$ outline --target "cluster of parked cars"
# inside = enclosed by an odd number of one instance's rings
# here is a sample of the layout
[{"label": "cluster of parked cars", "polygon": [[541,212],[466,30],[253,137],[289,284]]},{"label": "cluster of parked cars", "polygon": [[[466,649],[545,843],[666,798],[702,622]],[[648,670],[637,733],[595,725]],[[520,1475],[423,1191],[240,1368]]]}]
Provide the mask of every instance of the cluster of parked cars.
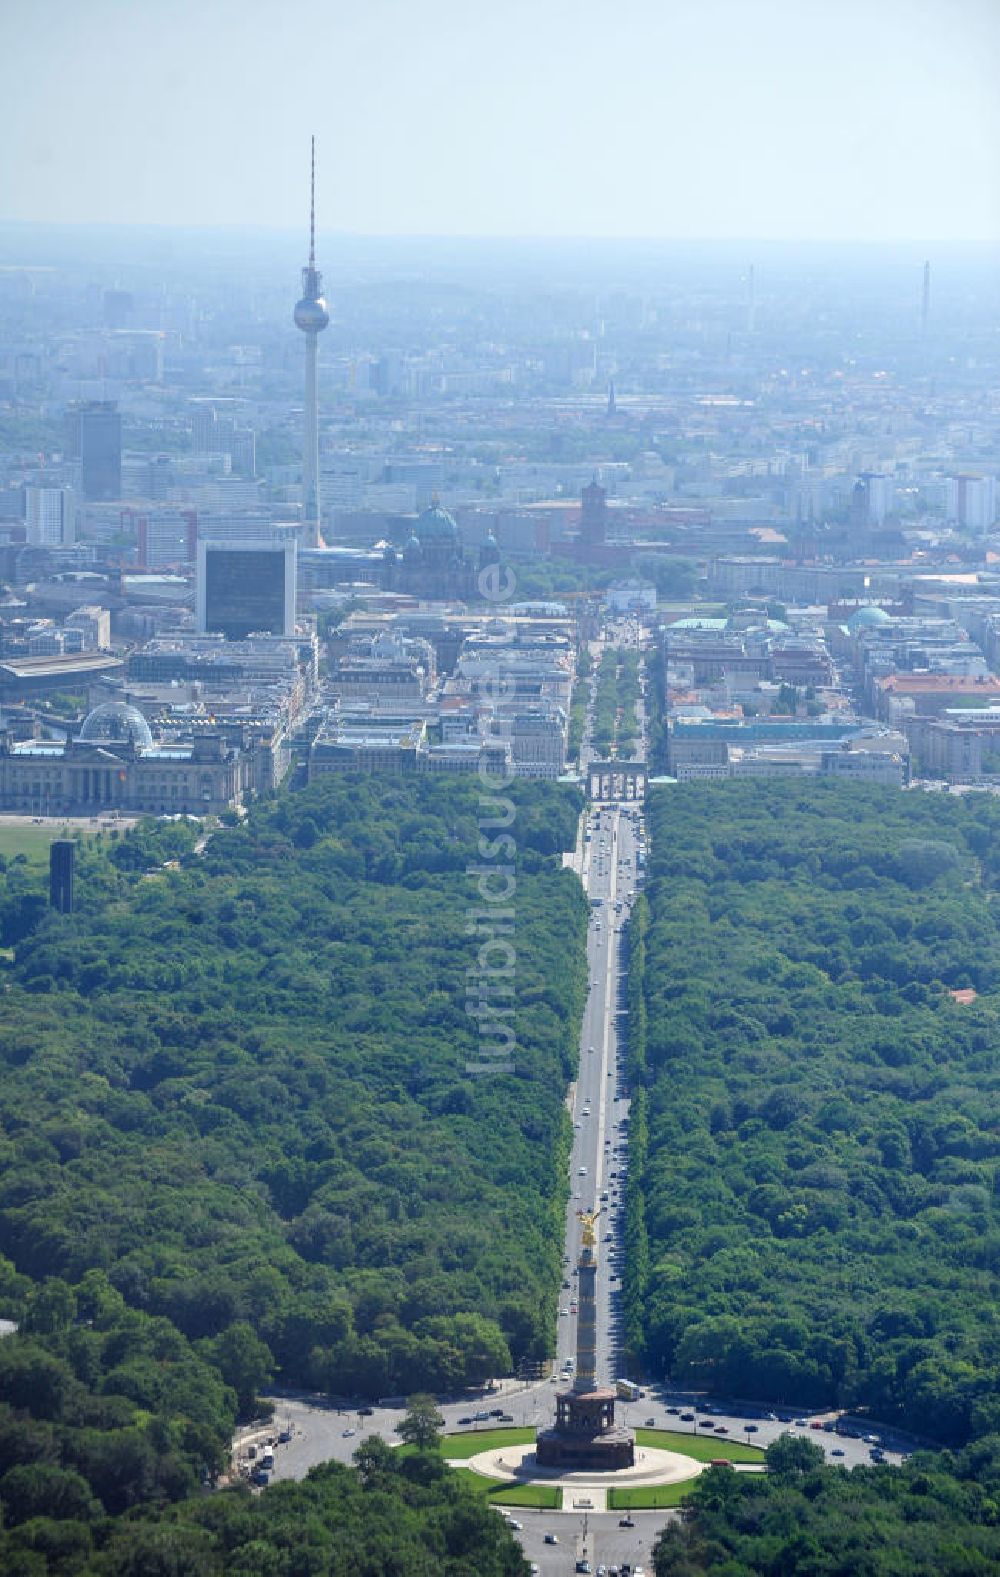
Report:
[{"label": "cluster of parked cars", "polygon": [[[575,1567],[575,1572],[589,1574],[594,1572],[594,1577],[645,1577],[645,1568],[640,1565],[633,1565],[628,1562],[618,1565],[608,1566],[602,1563],[596,1568],[596,1572],[589,1561],[585,1558],[577,1561]],[[620,1525],[625,1526],[635,1526],[631,1521],[626,1522],[624,1518]],[[554,1535],[551,1542],[558,1542]]]},{"label": "cluster of parked cars", "polygon": [[262,1444],[251,1444],[247,1446],[245,1462],[240,1462],[240,1472],[254,1487],[267,1487],[275,1465],[275,1446],[287,1443],[291,1438],[291,1430],[287,1428],[274,1435],[267,1437]]},{"label": "cluster of parked cars", "polygon": [[[867,1432],[862,1422],[852,1422],[842,1416],[837,1418],[809,1419],[800,1416],[789,1421],[793,1427],[862,1440],[869,1446],[869,1456],[872,1462],[877,1463],[886,1461],[884,1442],[876,1433]],[[695,1411],[682,1409],[678,1406],[668,1406],[666,1412],[677,1417],[680,1421],[722,1434],[729,1433],[728,1426],[716,1422],[713,1416],[699,1417]],[[778,1414],[767,1410],[745,1415],[742,1410],[733,1408],[740,1416],[757,1417],[773,1422],[779,1422]],[[756,1422],[746,1422],[740,1428],[748,1437],[760,1431]],[[841,1448],[835,1446],[829,1454],[835,1458],[842,1458],[845,1454]],[[706,1403],[699,1411],[709,1416],[716,1410]]]}]

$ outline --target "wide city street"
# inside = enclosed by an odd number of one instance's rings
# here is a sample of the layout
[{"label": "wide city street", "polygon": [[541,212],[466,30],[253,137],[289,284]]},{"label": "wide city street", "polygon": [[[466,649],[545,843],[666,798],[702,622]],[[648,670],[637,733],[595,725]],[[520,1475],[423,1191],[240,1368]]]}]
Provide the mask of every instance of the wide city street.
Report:
[{"label": "wide city street", "polygon": [[[528,1382],[505,1380],[479,1395],[441,1401],[446,1430],[495,1428],[502,1412],[520,1426],[546,1426],[553,1421],[555,1393],[573,1381],[576,1344],[576,1263],[580,1252],[581,1210],[598,1211],[598,1382],[612,1386],[626,1375],[621,1354],[621,1279],[624,1268],[624,1193],[628,1167],[629,1094],[626,1081],[625,925],[645,873],[646,843],[642,800],[619,778],[612,800],[589,802],[574,850],[565,859],[579,874],[592,906],[588,938],[589,989],[582,1030],[578,1077],[567,1096],[574,1129],[555,1360],[550,1378]],[[618,1513],[574,1509],[572,1491],[566,1490],[562,1512],[515,1509],[505,1512],[527,1555],[543,1577],[572,1572],[585,1560],[594,1572],[626,1562],[650,1571],[650,1549],[662,1524],[677,1513],[662,1510],[630,1513],[634,1526],[621,1528]],[[766,1445],[785,1432],[806,1435],[824,1449],[829,1460],[848,1467],[869,1462],[874,1438],[853,1438],[822,1429],[823,1420],[760,1409],[753,1414],[651,1384],[639,1399],[617,1403],[617,1417],[630,1428],[654,1427]],[[349,1462],[361,1438],[374,1433],[395,1444],[403,1404],[342,1412],[317,1398],[278,1398],[271,1438],[285,1432],[290,1438],[276,1446],[273,1480],[302,1477],[312,1465],[331,1459]],[[639,643],[638,627],[625,620],[607,636],[614,647]],[[590,748],[595,678],[581,758],[584,774],[595,759]],[[881,1439],[886,1461],[898,1461],[906,1442]],[[645,711],[639,702],[640,740],[632,760],[646,759]],[[604,642],[591,644],[596,676]]]}]

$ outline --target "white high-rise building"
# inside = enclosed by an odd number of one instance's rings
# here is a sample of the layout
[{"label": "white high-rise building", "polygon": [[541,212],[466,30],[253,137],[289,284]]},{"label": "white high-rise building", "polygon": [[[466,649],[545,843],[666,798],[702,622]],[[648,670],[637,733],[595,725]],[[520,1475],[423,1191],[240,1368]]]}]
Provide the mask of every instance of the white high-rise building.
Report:
[{"label": "white high-rise building", "polygon": [[68,615],[64,622],[64,641],[67,631],[80,632],[82,649],[89,651],[94,650],[106,650],[110,647],[111,635],[109,610],[99,605],[94,604],[81,606]]},{"label": "white high-rise building", "polygon": [[75,541],[75,496],[72,489],[63,487],[27,486],[25,490],[25,520],[28,545],[43,547],[60,547],[72,545]]},{"label": "white high-rise building", "polygon": [[867,519],[869,524],[882,524],[895,506],[895,492],[893,480],[889,475],[868,473],[864,478]]},{"label": "white high-rise building", "polygon": [[947,512],[949,518],[973,533],[987,532],[997,521],[996,478],[988,475],[961,475],[949,478]]}]

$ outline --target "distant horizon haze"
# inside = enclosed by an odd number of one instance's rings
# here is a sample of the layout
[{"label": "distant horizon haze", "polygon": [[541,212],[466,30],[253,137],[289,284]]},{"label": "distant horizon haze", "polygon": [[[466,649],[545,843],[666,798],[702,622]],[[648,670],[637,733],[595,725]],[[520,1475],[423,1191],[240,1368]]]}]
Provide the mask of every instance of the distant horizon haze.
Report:
[{"label": "distant horizon haze", "polygon": [[1000,4],[993,0],[642,0],[509,0],[490,10],[450,0],[302,0],[293,10],[262,0],[177,0],[167,9],[144,0],[6,0],[0,11],[0,53],[6,62],[5,135],[0,150],[0,218],[11,223],[257,227],[306,233],[309,136],[318,137],[317,222],[321,233],[363,237],[794,242],[1000,242]]},{"label": "distant horizon haze", "polygon": [[[649,246],[659,248],[781,249],[798,248],[805,250],[834,249],[889,251],[912,247],[1000,251],[1000,236],[905,234],[895,236],[768,234],[669,235],[656,233],[608,234],[584,231],[466,231],[368,230],[316,224],[317,264],[321,242],[430,243],[486,244],[555,246],[585,243],[611,247]],[[257,221],[173,222],[154,220],[75,220],[23,219],[0,213],[0,237],[6,232],[105,233],[117,231],[129,234],[230,236],[237,237],[257,236],[292,241],[303,251],[308,247],[308,225]]]},{"label": "distant horizon haze", "polygon": [[[493,294],[638,291],[651,297],[692,290],[745,300],[753,265],[758,303],[791,300],[799,291],[819,289],[823,300],[913,301],[916,312],[926,261],[931,263],[934,322],[942,327],[948,302],[957,307],[972,293],[986,311],[1000,310],[1000,241],[919,239],[886,241],[556,237],[363,235],[323,229],[317,233],[317,262],[324,275],[324,292],[335,318],[348,293],[401,286],[464,290],[484,289]],[[0,220],[0,286],[13,275],[51,275],[63,281],[116,283],[151,297],[172,282],[228,289],[236,301],[250,291],[282,312],[297,299],[309,239],[301,227],[42,224]]]}]

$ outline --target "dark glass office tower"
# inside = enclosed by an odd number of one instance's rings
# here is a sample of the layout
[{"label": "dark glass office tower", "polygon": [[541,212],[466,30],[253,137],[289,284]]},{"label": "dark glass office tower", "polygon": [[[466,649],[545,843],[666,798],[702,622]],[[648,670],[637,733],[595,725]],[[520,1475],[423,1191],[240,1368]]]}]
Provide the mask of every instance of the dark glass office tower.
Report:
[{"label": "dark glass office tower", "polygon": [[289,637],[295,634],[297,527],[292,524],[275,524],[260,539],[199,540],[196,588],[196,627],[199,632],[222,633],[229,640],[240,640],[257,633]]},{"label": "dark glass office tower", "polygon": [[114,401],[91,401],[71,407],[68,415],[67,434],[70,453],[80,460],[82,496],[89,501],[118,500],[121,496],[121,415]]},{"label": "dark glass office tower", "polygon": [[71,913],[73,909],[73,899],[75,844],[72,840],[54,840],[50,847],[50,906],[61,913]]},{"label": "dark glass office tower", "polygon": [[232,551],[209,551],[206,555],[206,628],[220,632],[230,639],[243,639],[253,633],[285,634],[285,556],[282,551],[263,547]]}]

